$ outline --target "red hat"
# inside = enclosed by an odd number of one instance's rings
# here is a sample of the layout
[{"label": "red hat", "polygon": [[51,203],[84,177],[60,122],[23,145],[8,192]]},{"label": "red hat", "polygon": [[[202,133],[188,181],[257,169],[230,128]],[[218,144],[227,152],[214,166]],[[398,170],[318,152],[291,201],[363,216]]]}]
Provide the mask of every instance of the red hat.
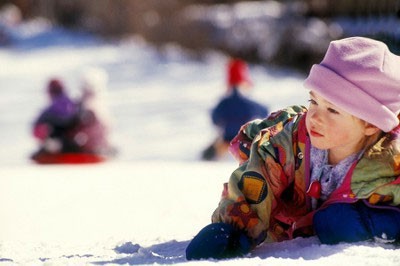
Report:
[{"label": "red hat", "polygon": [[54,78],[50,80],[48,84],[48,93],[53,96],[62,94],[64,91],[64,86],[60,80],[55,78]]},{"label": "red hat", "polygon": [[243,61],[238,59],[233,59],[229,62],[228,67],[228,84],[229,88],[233,86],[236,86],[244,84],[251,85],[252,83],[250,78],[247,64]]}]

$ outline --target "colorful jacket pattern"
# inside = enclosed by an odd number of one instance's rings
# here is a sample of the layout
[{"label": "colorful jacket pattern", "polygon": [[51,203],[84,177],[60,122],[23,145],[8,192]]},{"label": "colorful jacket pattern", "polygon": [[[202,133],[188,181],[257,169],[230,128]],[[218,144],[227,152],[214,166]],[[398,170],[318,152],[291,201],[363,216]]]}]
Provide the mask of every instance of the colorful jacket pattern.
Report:
[{"label": "colorful jacket pattern", "polygon": [[[245,231],[252,240],[254,246],[264,241],[268,242],[285,240],[300,236],[309,236],[314,234],[312,226],[312,217],[314,212],[311,207],[311,198],[307,195],[310,179],[310,143],[305,123],[307,109],[302,106],[292,106],[272,114],[264,120],[254,120],[243,126],[236,137],[231,141],[231,151],[235,158],[239,161],[240,165],[231,175],[229,183],[225,184],[220,203],[212,216],[212,222],[223,222],[233,224],[238,228]],[[400,211],[400,126],[391,132],[384,135],[380,140],[364,153],[360,160],[354,163],[348,172],[343,183],[324,203],[320,208],[336,202],[346,202],[350,203],[360,200],[368,200],[373,207],[392,208]]]}]

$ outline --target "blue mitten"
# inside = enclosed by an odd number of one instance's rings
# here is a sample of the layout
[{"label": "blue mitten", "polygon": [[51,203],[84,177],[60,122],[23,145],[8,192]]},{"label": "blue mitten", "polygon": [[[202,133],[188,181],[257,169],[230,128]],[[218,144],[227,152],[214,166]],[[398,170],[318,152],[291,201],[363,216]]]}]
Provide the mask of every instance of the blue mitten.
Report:
[{"label": "blue mitten", "polygon": [[235,228],[231,225],[223,223],[213,223],[203,228],[194,238],[189,244],[186,250],[186,258],[190,260],[209,259],[207,258],[220,259],[238,257],[245,255],[251,250],[251,241],[245,234],[245,233]]}]

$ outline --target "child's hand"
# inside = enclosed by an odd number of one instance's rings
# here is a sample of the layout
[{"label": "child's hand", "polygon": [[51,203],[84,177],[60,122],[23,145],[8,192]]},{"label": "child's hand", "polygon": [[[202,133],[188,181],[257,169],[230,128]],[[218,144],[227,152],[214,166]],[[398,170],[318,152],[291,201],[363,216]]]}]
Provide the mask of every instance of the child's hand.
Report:
[{"label": "child's hand", "polygon": [[244,232],[236,229],[231,225],[224,223],[214,223],[205,227],[195,236],[186,249],[186,258],[189,260],[195,260],[212,258],[215,259],[223,259],[243,256],[249,252],[251,248],[251,242]]},{"label": "child's hand", "polygon": [[42,141],[44,141],[49,135],[49,127],[45,124],[37,124],[33,129],[33,136],[38,139]]}]

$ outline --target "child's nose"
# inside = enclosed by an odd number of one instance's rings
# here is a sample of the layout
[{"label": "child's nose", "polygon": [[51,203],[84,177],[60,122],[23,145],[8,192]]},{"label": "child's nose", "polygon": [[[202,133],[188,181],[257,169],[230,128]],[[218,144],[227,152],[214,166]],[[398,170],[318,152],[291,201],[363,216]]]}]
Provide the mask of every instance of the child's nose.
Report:
[{"label": "child's nose", "polygon": [[320,112],[317,111],[319,110],[313,110],[312,112],[307,115],[310,115],[311,120],[315,123],[321,123],[322,119],[321,121],[321,116]]}]

